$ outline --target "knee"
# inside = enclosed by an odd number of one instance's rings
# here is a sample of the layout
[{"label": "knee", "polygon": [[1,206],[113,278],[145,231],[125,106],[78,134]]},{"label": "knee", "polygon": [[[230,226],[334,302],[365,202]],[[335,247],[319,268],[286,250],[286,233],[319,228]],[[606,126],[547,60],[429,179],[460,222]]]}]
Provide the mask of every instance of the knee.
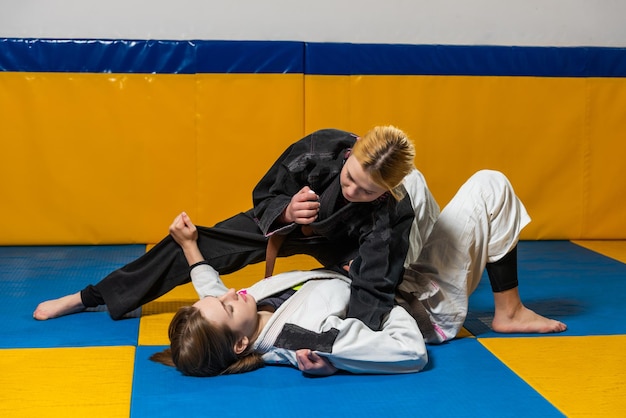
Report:
[{"label": "knee", "polygon": [[471,191],[484,200],[490,212],[494,213],[499,211],[505,205],[513,203],[516,199],[516,194],[508,178],[501,172],[493,170],[480,170],[473,175],[468,181]]},{"label": "knee", "polygon": [[500,182],[504,181],[508,182],[507,178],[502,172],[495,170],[486,169],[482,169],[473,174],[471,178],[478,180],[484,183]]},{"label": "knee", "polygon": [[484,170],[477,171],[470,179],[471,182],[476,183],[480,185],[485,188],[489,189],[493,191],[497,190],[504,191],[511,191],[512,187],[510,182],[508,179],[502,172],[494,170],[482,169]]}]

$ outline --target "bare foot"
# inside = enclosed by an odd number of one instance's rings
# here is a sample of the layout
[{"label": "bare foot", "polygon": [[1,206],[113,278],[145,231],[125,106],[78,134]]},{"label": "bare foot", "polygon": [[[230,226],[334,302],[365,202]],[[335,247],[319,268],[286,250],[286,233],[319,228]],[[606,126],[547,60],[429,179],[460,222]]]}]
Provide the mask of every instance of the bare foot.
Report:
[{"label": "bare foot", "polygon": [[496,311],[492,325],[493,331],[501,333],[558,333],[567,330],[567,326],[562,322],[544,317],[540,315],[520,304],[517,309],[515,309],[511,315]]},{"label": "bare foot", "polygon": [[82,303],[79,291],[77,293],[69,295],[56,299],[45,301],[39,304],[33,314],[33,317],[38,320],[44,320],[51,319],[66,315],[83,311],[85,307]]}]

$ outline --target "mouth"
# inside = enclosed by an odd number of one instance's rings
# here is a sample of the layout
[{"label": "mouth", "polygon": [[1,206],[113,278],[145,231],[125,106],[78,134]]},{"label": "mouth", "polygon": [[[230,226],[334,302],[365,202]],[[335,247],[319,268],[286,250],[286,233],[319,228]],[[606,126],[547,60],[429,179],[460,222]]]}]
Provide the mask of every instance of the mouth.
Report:
[{"label": "mouth", "polygon": [[246,300],[247,302],[247,291],[246,289],[242,289],[237,292],[238,295],[241,296],[245,303]]}]

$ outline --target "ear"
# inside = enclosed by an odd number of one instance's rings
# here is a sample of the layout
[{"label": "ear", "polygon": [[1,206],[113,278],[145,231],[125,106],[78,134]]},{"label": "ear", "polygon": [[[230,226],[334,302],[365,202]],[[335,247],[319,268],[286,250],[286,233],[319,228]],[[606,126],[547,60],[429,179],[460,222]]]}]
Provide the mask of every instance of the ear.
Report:
[{"label": "ear", "polygon": [[242,353],[247,349],[249,344],[249,340],[247,336],[243,336],[235,343],[234,348],[235,353],[238,355]]}]

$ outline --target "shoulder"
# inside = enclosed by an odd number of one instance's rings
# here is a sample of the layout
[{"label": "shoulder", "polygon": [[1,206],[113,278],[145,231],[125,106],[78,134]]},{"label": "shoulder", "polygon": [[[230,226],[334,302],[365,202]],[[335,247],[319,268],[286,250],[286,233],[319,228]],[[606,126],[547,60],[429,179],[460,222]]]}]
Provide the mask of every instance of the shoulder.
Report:
[{"label": "shoulder", "polygon": [[341,150],[347,148],[352,147],[359,136],[354,133],[338,129],[321,129],[310,134],[301,140],[309,144],[311,152],[331,150]]},{"label": "shoulder", "polygon": [[349,132],[336,129],[323,129],[312,133],[301,139],[292,145],[284,156],[282,160],[285,165],[290,172],[310,171],[315,167],[329,165],[327,173],[336,173],[348,149],[352,148],[358,137],[357,135]]},{"label": "shoulder", "polygon": [[322,129],[312,132],[310,135],[316,138],[338,139],[345,138],[353,138],[355,141],[358,136],[354,133],[348,131],[332,128],[325,128],[327,129]]}]

